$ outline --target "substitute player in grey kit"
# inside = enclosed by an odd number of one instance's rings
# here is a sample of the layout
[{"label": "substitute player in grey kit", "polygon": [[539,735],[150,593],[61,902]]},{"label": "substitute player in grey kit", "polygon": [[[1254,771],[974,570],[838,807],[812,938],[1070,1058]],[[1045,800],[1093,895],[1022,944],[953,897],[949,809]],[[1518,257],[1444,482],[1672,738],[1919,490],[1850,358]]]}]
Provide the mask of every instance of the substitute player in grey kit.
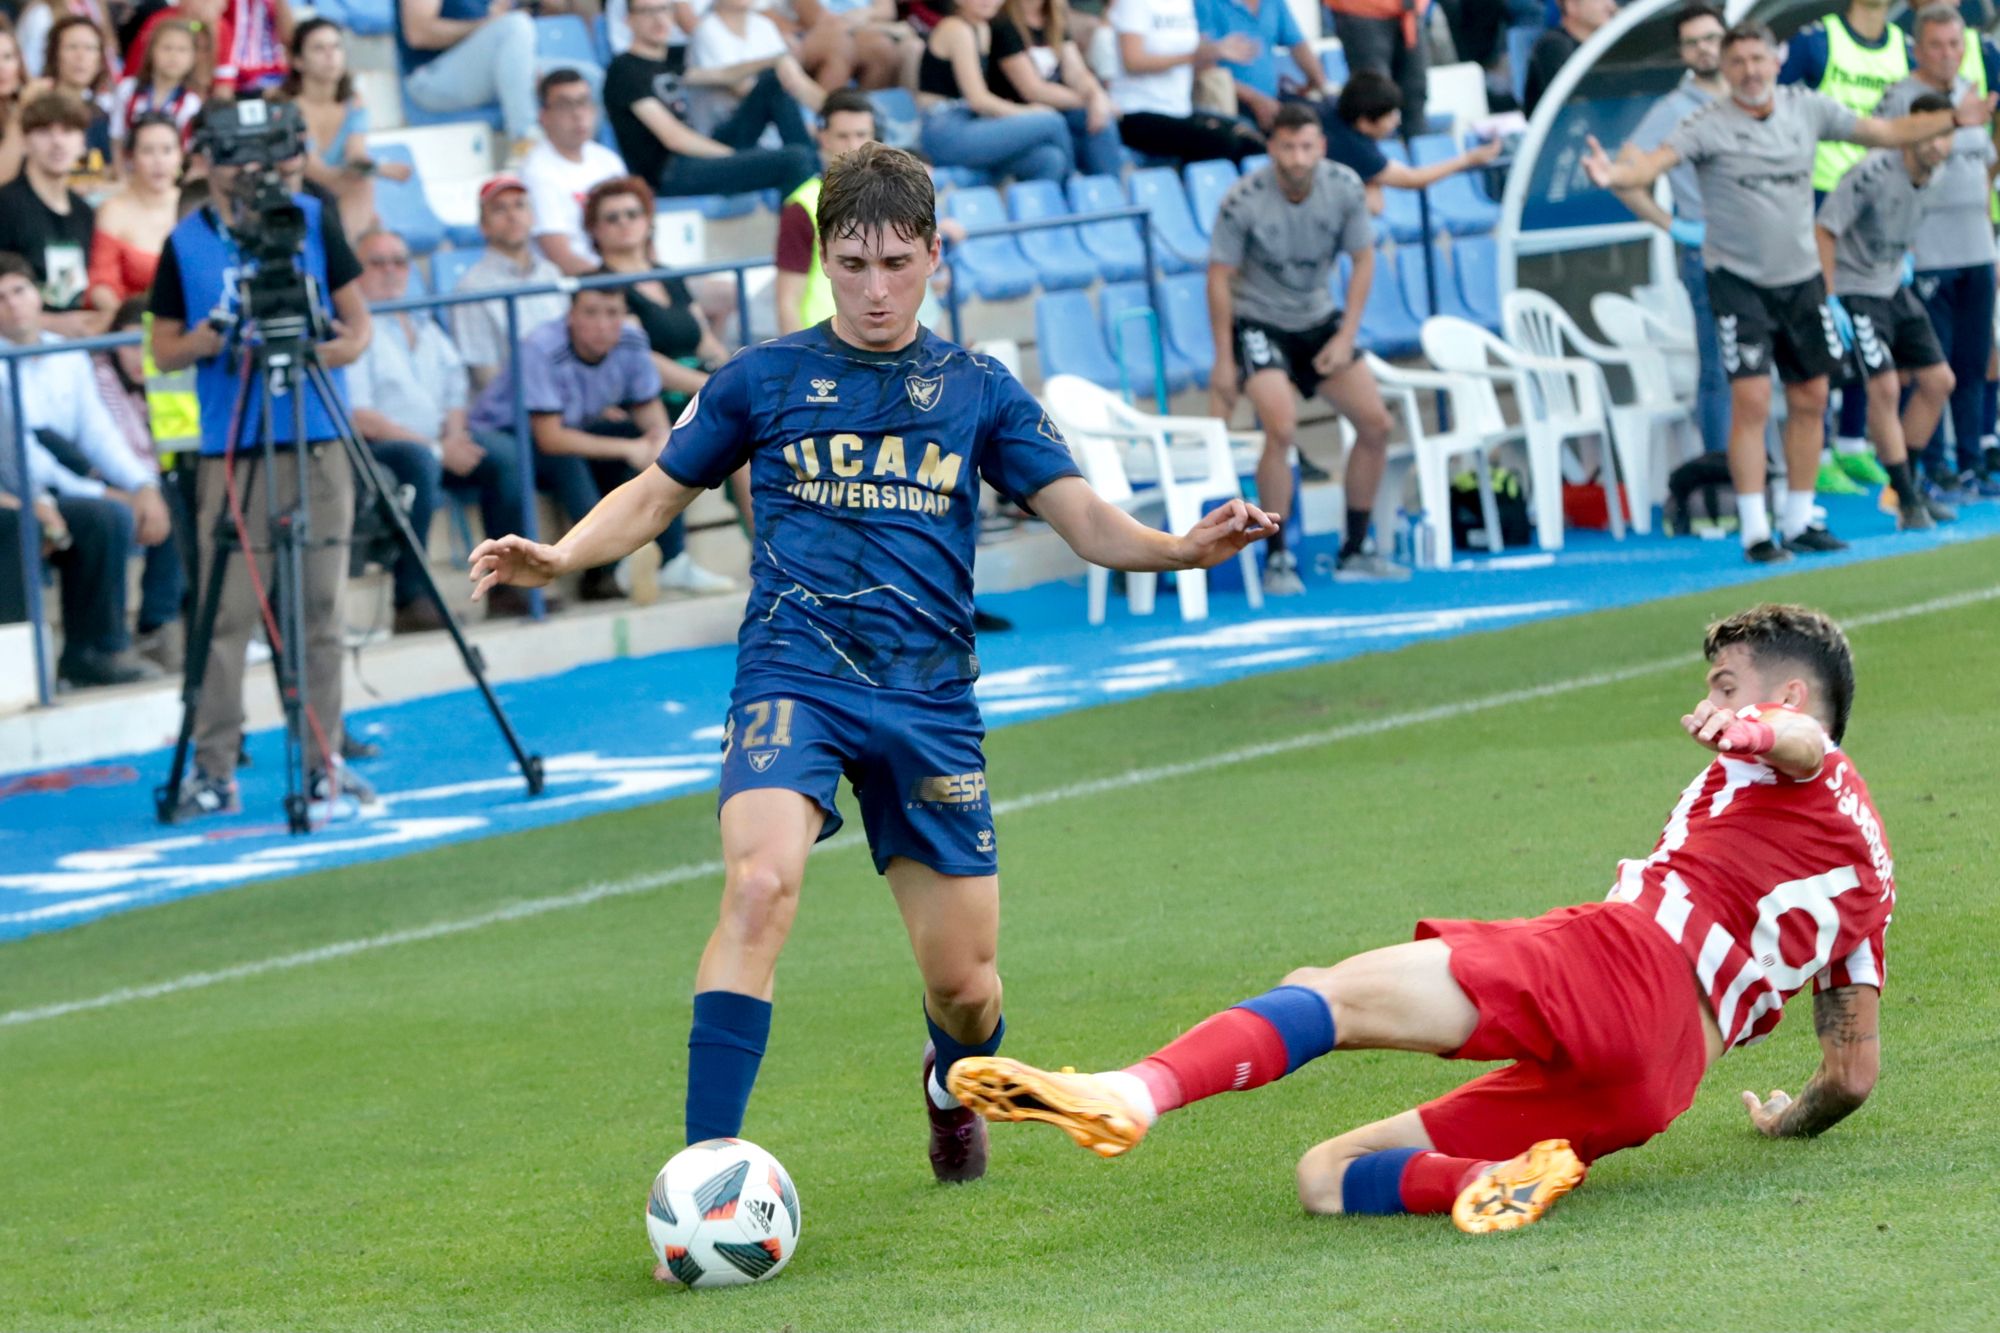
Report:
[{"label": "substitute player in grey kit", "polygon": [[[1952,152],[1953,136],[1947,131],[1896,151],[1876,150],[1847,172],[1819,209],[1815,229],[1822,270],[1831,292],[1827,304],[1849,342],[1867,385],[1868,433],[1896,495],[1901,530],[1922,530],[1957,517],[1947,506],[1925,497],[1913,477],[1907,442],[1928,440],[1953,389],[1954,378],[1926,310],[1902,277],[1920,221],[1940,193],[1939,169]],[[1917,112],[1948,109],[1946,98],[1932,92],[1910,103]],[[1897,406],[1903,383],[1913,389],[1899,419]]]},{"label": "substitute player in grey kit", "polygon": [[[1841,550],[1845,544],[1811,520],[1830,374],[1840,366],[1845,350],[1826,292],[1812,233],[1814,154],[1821,140],[1847,141],[1873,148],[1897,148],[1988,120],[1994,99],[1970,95],[1951,109],[1911,114],[1891,121],[1860,115],[1819,92],[1775,84],[1778,66],[1773,35],[1760,23],[1741,23],[1724,35],[1722,72],[1729,94],[1688,118],[1658,149],[1612,161],[1594,139],[1583,166],[1593,183],[1615,191],[1647,186],[1684,160],[1696,168],[1707,217],[1703,254],[1723,357],[1732,387],[1729,456],[1745,556],[1756,564],[1787,560],[1793,553]],[[1784,383],[1788,413],[1783,433],[1788,487],[1774,540],[1766,499],[1765,432],[1771,412],[1769,374],[1774,367]]]},{"label": "substitute player in grey kit", "polygon": [[[1368,543],[1369,518],[1384,469],[1390,422],[1378,388],[1355,348],[1361,313],[1376,273],[1364,184],[1351,169],[1325,160],[1326,142],[1318,116],[1305,104],[1281,107],[1269,136],[1270,166],[1245,177],[1225,195],[1213,229],[1207,287],[1215,353],[1210,385],[1217,415],[1227,418],[1240,391],[1247,393],[1265,431],[1265,448],[1257,469],[1258,502],[1273,513],[1292,513],[1291,450],[1295,442],[1299,399],[1317,393],[1352,423],[1356,438],[1345,468],[1346,530],[1334,577],[1342,581],[1407,579],[1409,570],[1381,558]],[[1283,530],[1273,534],[1263,589],[1278,597],[1304,592],[1295,553],[1285,548]],[[1342,310],[1329,289],[1328,277],[1341,251],[1353,264]]]}]

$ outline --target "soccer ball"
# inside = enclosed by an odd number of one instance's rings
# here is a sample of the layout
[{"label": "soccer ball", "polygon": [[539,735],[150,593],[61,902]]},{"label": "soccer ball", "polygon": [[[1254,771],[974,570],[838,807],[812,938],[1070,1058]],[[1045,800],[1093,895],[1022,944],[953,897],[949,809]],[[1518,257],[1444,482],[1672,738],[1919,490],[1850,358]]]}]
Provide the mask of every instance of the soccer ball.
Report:
[{"label": "soccer ball", "polygon": [[652,1252],[676,1282],[689,1287],[714,1287],[744,1284],[774,1277],[783,1270],[797,1247],[802,1222],[798,1196],[788,1173],[772,1155],[754,1144],[734,1138],[717,1138],[691,1145],[670,1159],[657,1175],[648,1198],[645,1219]]}]

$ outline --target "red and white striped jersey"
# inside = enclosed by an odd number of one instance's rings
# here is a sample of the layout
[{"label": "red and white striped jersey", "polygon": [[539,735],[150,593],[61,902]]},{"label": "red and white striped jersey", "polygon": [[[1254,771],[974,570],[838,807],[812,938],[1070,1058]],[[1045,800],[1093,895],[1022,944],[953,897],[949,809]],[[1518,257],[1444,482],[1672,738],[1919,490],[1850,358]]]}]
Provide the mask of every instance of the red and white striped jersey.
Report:
[{"label": "red and white striped jersey", "polygon": [[1893,863],[1883,826],[1859,774],[1842,751],[1832,747],[1816,777],[1791,780],[1759,760],[1719,756],[1683,791],[1651,856],[1622,862],[1611,896],[1647,911],[1688,956],[1727,1046],[1748,1045],[1768,1035],[1782,1017],[1782,1005],[1811,979],[1816,990],[1853,984],[1883,985],[1885,933],[1894,907]]}]

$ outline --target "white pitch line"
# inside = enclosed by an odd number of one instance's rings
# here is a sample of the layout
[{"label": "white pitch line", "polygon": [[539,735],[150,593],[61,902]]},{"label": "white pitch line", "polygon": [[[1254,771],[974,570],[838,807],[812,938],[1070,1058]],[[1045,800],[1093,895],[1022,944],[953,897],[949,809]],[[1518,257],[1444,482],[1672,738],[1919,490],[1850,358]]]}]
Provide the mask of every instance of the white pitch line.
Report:
[{"label": "white pitch line", "polygon": [[[520,901],[488,912],[344,941],[228,967],[192,973],[150,985],[118,989],[83,999],[13,1010],[0,1015],[0,1028],[23,1026],[60,1017],[152,999],[262,975],[301,968],[380,949],[440,939],[722,874],[722,862],[710,860],[616,880],[589,884],[564,894]],[[1576,691],[1620,683],[1685,667],[1697,660],[1694,654],[1684,654],[1641,664],[1381,717],[1221,752],[1178,763],[1151,766],[994,802],[995,817],[1052,804],[1194,775],[1278,755],[1457,718]],[[1853,618],[1844,623],[1849,630],[1859,629],[2000,599],[2000,584]],[[858,834],[842,834],[815,848],[815,854],[851,850],[865,845]]]}]

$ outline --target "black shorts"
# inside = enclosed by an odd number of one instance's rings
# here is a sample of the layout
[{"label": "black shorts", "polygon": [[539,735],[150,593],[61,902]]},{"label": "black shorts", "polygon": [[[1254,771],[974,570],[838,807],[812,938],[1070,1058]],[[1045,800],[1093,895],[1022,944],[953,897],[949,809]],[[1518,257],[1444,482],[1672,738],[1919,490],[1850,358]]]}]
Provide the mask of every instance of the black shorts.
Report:
[{"label": "black shorts", "polygon": [[1902,287],[1889,297],[1849,296],[1841,298],[1853,322],[1855,338],[1850,362],[1857,364],[1860,377],[1869,378],[1891,371],[1914,371],[1945,362],[1946,358],[1926,309],[1910,288]]},{"label": "black shorts", "polygon": [[1258,321],[1238,317],[1234,320],[1233,335],[1240,381],[1246,383],[1251,376],[1261,371],[1275,369],[1285,372],[1303,397],[1312,397],[1317,391],[1322,377],[1313,364],[1315,358],[1341,326],[1342,312],[1337,311],[1327,320],[1301,331],[1291,331]]},{"label": "black shorts", "polygon": [[1797,284],[1772,288],[1760,287],[1723,268],[1708,271],[1708,287],[1724,369],[1731,380],[1766,376],[1774,366],[1784,384],[1796,384],[1841,372],[1845,351],[1830,312],[1826,309],[1824,283],[1818,276]]}]

